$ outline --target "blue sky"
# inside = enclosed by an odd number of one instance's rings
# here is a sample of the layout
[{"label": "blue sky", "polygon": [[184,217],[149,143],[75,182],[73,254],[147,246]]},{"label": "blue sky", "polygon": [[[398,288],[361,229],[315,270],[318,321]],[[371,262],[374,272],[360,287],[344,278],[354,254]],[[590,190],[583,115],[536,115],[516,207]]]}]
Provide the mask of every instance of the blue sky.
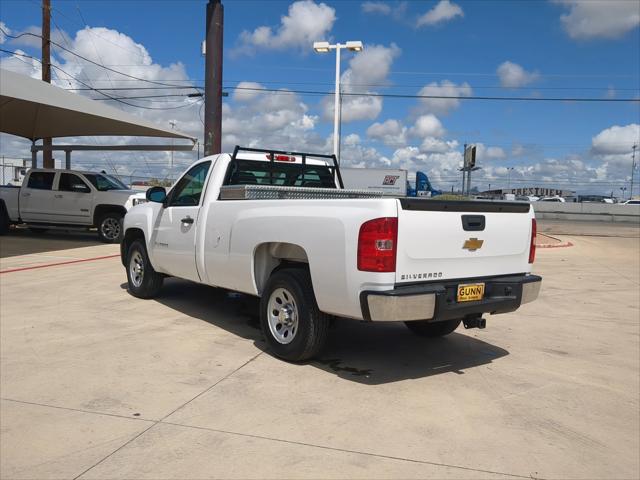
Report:
[{"label": "blue sky", "polygon": [[[470,96],[640,98],[640,4],[637,0],[543,1],[337,1],[331,2],[226,0],[225,4],[225,44],[224,77],[230,96],[226,99],[223,143],[228,149],[237,143],[296,149],[331,150],[331,97],[320,95],[259,93],[232,89],[237,86],[332,92],[334,76],[334,55],[316,55],[309,44],[314,40],[361,40],[366,44],[360,60],[347,54],[342,63],[346,91],[414,95],[419,93]],[[343,162],[352,165],[426,170],[441,188],[455,186],[463,143],[479,143],[481,154],[478,187],[506,186],[506,167],[513,167],[512,184],[568,187],[580,191],[610,191],[626,184],[631,172],[631,144],[640,141],[640,103],[522,102],[468,100],[440,102],[385,98],[363,103],[354,97],[343,100]],[[53,28],[64,31],[59,41],[72,49],[114,69],[151,79],[202,85],[205,65],[199,52],[205,24],[205,1],[53,1]],[[147,106],[180,106],[180,102],[194,102],[193,106],[165,111],[122,107],[163,124],[174,118],[180,129],[202,137],[197,101],[176,98],[130,102]],[[97,88],[144,85],[88,65],[74,57],[54,50],[60,68]],[[0,22],[15,35],[40,24],[40,10],[38,1],[2,0]],[[2,66],[36,76],[39,66],[3,53]],[[38,56],[38,49],[26,42],[7,38],[1,48]],[[153,154],[147,159],[146,174],[163,174],[165,154]],[[2,154],[15,154],[23,144],[3,136]],[[124,172],[131,171],[132,158],[110,158]],[[78,85],[73,78],[61,79],[60,86]],[[184,167],[193,157],[188,155],[180,157]]]}]

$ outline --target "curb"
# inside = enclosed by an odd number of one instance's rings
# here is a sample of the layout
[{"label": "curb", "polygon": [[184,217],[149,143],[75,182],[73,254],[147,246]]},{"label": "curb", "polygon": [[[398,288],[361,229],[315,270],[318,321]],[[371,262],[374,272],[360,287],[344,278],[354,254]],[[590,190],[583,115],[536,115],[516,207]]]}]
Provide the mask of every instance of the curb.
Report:
[{"label": "curb", "polygon": [[572,242],[567,241],[563,241],[559,239],[546,234],[540,233],[538,233],[539,236],[543,236],[557,241],[559,243],[547,244],[537,244],[536,242],[536,248],[564,248],[573,246]]}]

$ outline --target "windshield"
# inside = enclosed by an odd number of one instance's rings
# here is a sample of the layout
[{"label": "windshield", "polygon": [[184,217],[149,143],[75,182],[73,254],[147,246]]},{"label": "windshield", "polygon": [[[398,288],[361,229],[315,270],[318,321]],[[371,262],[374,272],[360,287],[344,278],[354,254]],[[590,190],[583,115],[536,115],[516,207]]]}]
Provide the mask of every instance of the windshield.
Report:
[{"label": "windshield", "polygon": [[85,178],[99,191],[118,190],[128,190],[128,188],[121,182],[115,178],[108,175],[102,174],[84,174]]}]

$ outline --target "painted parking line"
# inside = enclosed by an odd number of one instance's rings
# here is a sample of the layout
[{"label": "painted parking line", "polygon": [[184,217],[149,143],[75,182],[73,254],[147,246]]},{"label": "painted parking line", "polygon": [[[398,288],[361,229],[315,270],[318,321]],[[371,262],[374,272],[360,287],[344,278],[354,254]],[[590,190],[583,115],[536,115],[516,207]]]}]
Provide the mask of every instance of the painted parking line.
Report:
[{"label": "painted parking line", "polygon": [[4,270],[0,270],[0,274],[11,273],[30,270],[52,267],[94,261],[113,258],[120,257],[120,254],[114,254],[112,255],[104,256],[81,259],[38,265],[8,269]]}]

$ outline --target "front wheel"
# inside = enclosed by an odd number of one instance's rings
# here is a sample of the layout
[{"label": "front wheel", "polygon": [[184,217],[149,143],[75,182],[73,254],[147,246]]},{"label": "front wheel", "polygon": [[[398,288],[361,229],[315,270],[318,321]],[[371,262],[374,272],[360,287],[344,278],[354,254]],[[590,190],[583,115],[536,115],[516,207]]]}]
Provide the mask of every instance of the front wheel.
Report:
[{"label": "front wheel", "polygon": [[97,223],[98,231],[98,236],[101,241],[105,243],[120,243],[123,236],[123,215],[118,212],[108,212],[100,217]]},{"label": "front wheel", "polygon": [[296,362],[307,360],[315,356],[325,344],[330,320],[330,316],[320,311],[316,302],[309,273],[305,269],[291,268],[280,270],[273,274],[268,281],[261,298],[260,307],[261,328],[269,346],[276,356],[287,361]]},{"label": "front wheel", "polygon": [[449,334],[456,330],[462,321],[459,319],[452,320],[432,322],[424,320],[404,322],[407,327],[414,333],[420,336],[432,338],[444,336]]},{"label": "front wheel", "polygon": [[163,276],[155,271],[149,260],[144,242],[137,240],[130,245],[127,254],[127,271],[128,289],[131,294],[137,297],[146,299],[155,297],[161,289],[163,282]]},{"label": "front wheel", "polygon": [[0,235],[4,235],[9,232],[10,228],[10,219],[5,206],[4,202],[0,202]]}]

